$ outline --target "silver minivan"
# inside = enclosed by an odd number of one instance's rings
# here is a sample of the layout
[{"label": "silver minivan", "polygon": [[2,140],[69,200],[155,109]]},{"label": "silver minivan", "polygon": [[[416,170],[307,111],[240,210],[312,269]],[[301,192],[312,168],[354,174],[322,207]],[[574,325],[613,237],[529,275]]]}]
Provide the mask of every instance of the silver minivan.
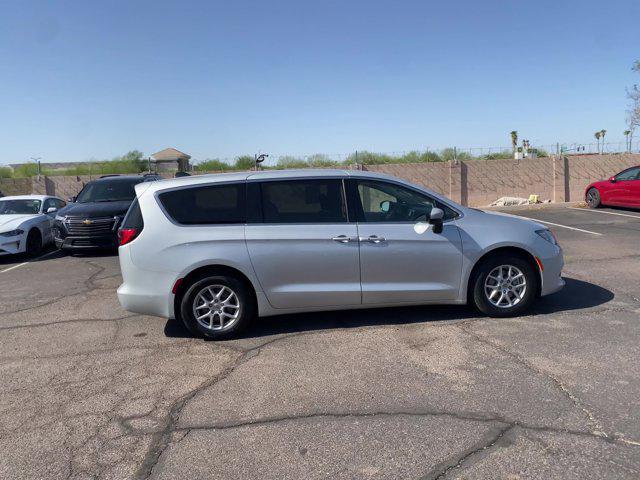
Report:
[{"label": "silver minivan", "polygon": [[368,172],[344,170],[283,170],[195,176],[136,185],[136,198],[121,226],[119,253],[123,282],[118,291],[119,301],[127,311],[182,320],[192,333],[224,339],[236,335],[257,317],[311,311],[433,304],[471,304],[488,316],[515,316],[525,311],[537,297],[558,291],[565,284],[561,276],[563,256],[554,234],[542,225],[519,217],[467,208],[427,189],[393,177]]}]

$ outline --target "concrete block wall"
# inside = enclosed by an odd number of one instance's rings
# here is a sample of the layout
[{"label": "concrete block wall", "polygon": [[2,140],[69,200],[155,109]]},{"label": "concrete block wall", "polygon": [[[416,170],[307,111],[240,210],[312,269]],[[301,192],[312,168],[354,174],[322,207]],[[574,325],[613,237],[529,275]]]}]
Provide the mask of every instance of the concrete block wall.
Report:
[{"label": "concrete block wall", "polygon": [[444,195],[449,196],[451,184],[450,173],[451,166],[449,162],[439,162],[435,163],[397,164],[369,165],[363,166],[363,170],[382,173],[405,179],[413,183],[427,187],[436,192]]},{"label": "concrete block wall", "polygon": [[32,180],[29,178],[20,178],[14,179],[11,178],[7,179],[0,179],[0,195],[4,196],[21,195],[29,194],[33,193],[32,184]]},{"label": "concrete block wall", "polygon": [[540,158],[525,160],[482,160],[463,162],[467,170],[467,179],[466,183],[467,195],[467,204],[473,206],[487,205],[499,198],[504,196],[527,197],[531,194],[537,194],[542,199],[553,199],[553,162],[551,158]]},{"label": "concrete block wall", "polygon": [[619,154],[615,155],[577,155],[568,157],[567,180],[567,197],[566,201],[578,201],[584,199],[584,190],[592,181],[607,179],[619,172],[625,169],[633,166],[640,165],[640,154]]},{"label": "concrete block wall", "polygon": [[[640,165],[640,154],[613,154],[609,155],[577,155],[521,160],[479,160],[460,162],[444,162],[405,164],[363,165],[363,170],[388,174],[425,186],[464,205],[473,206],[485,206],[503,196],[527,197],[532,194],[538,194],[540,199],[558,202],[583,200],[585,186],[594,181],[607,178],[630,166]],[[98,177],[92,176],[54,176],[29,179],[0,179],[0,191],[5,195],[37,193],[55,195],[65,199],[78,193],[87,182]]]}]

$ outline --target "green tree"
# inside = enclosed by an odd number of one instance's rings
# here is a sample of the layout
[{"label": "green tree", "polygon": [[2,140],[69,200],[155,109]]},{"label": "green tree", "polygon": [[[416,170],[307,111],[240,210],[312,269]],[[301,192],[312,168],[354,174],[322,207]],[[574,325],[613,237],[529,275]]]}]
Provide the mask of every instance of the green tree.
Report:
[{"label": "green tree", "polygon": [[9,167],[0,167],[0,178],[10,178],[13,176],[13,172],[11,168]]},{"label": "green tree", "polygon": [[464,161],[467,160],[471,160],[473,157],[467,152],[463,152],[457,151],[453,148],[449,147],[444,149],[440,152],[440,158],[444,161],[452,161],[455,159]]},{"label": "green tree", "polygon": [[515,152],[517,148],[518,138],[518,132],[514,130],[510,132],[512,146],[513,152]]},{"label": "green tree", "polygon": [[628,153],[629,152],[631,151],[631,146],[629,141],[629,137],[631,133],[631,130],[628,129],[623,132],[623,133],[625,137],[625,149]]},{"label": "green tree", "polygon": [[604,153],[605,145],[605,136],[607,132],[604,128],[603,130],[600,131],[602,142],[602,146],[601,150],[603,154]]},{"label": "green tree", "polygon": [[594,137],[596,138],[597,142],[597,152],[600,153],[600,143],[601,131],[598,131],[594,133]]}]

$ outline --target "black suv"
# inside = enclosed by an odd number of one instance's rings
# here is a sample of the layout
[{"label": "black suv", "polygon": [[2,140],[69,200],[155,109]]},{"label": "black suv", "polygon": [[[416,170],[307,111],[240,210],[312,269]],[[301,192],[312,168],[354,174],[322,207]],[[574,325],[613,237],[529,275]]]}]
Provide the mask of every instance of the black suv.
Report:
[{"label": "black suv", "polygon": [[134,188],[136,184],[162,179],[156,175],[148,174],[146,175],[107,175],[86,184],[77,196],[69,199],[69,204],[57,212],[53,227],[53,233],[56,246],[64,250],[73,250],[95,248],[114,248],[118,247],[117,231],[123,218],[136,195]]}]

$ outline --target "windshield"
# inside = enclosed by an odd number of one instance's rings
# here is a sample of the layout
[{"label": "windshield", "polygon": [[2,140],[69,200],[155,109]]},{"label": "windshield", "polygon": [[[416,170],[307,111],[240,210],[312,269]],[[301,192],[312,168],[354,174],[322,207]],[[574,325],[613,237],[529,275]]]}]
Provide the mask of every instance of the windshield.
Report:
[{"label": "windshield", "polygon": [[139,178],[113,181],[101,181],[87,184],[79,194],[76,201],[79,203],[100,202],[127,201],[132,201],[135,197],[134,186],[142,181]]},{"label": "windshield", "polygon": [[20,199],[18,200],[0,200],[0,214],[37,214],[40,212],[41,200],[25,199]]}]

